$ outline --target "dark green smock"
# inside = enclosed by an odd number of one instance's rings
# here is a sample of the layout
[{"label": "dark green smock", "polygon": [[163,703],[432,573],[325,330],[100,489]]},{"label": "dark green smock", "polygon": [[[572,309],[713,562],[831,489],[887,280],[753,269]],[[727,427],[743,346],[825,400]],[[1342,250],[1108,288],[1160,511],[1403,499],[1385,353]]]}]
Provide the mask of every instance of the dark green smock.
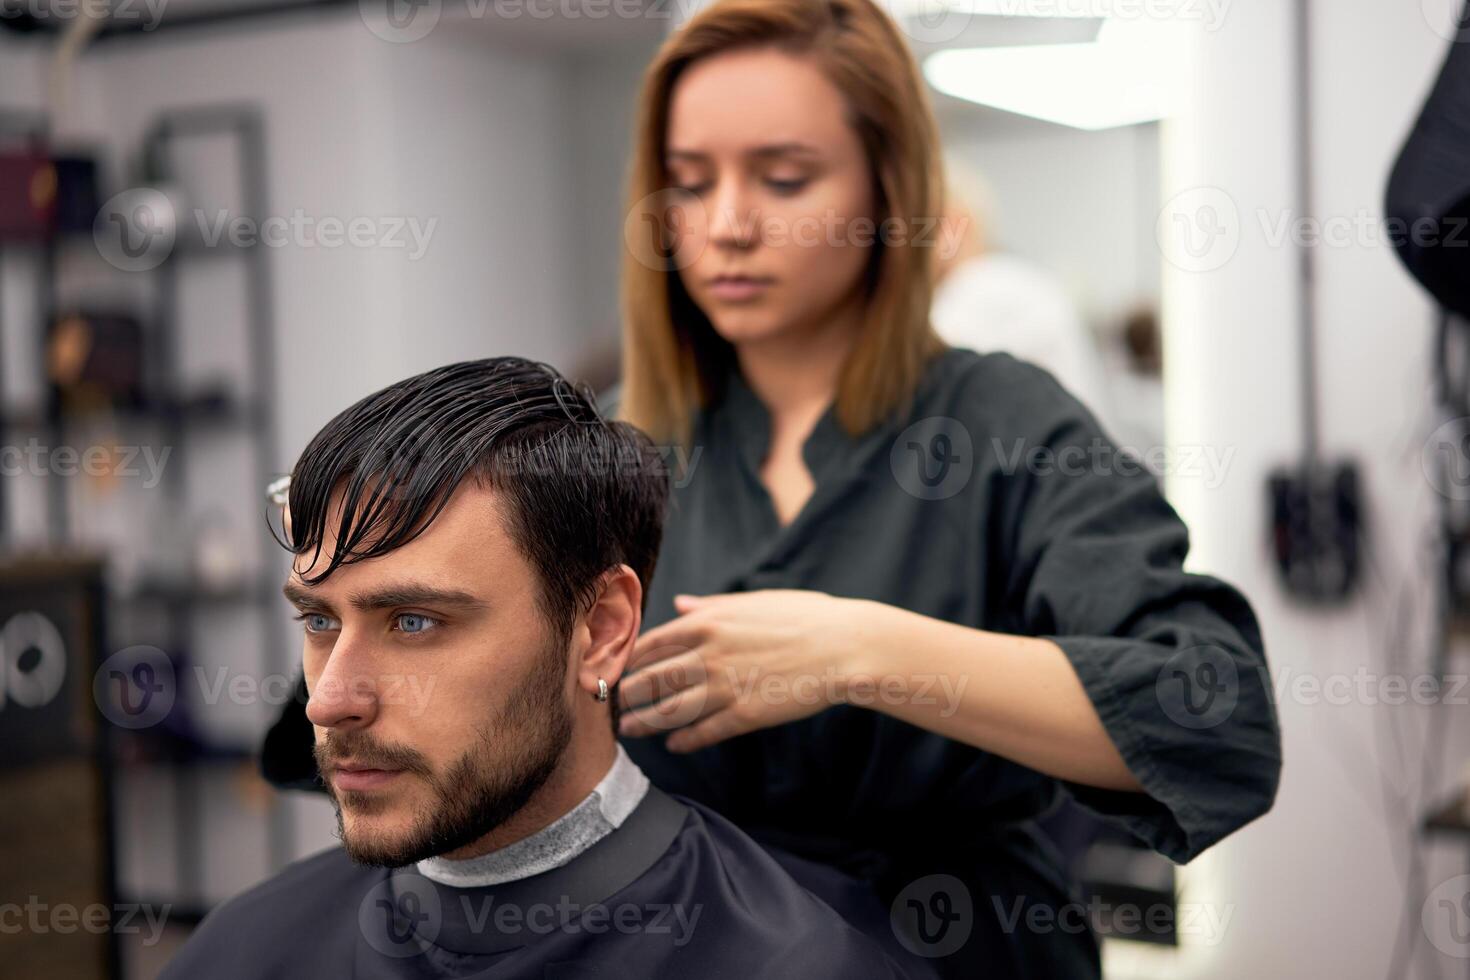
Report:
[{"label": "dark green smock", "polygon": [[[1184,862],[1271,807],[1279,778],[1280,742],[1258,622],[1243,595],[1217,578],[1183,572],[1189,534],[1152,475],[1130,458],[1120,458],[1093,415],[1042,368],[1005,354],[951,349],[931,361],[910,407],[854,440],[827,411],[802,448],[817,489],[793,522],[782,528],[757,473],[769,443],[769,412],[734,370],[723,396],[696,417],[687,472],[672,464],[675,487],[644,623],[648,629],[674,618],[673,596],[791,587],[874,600],[966,626],[1052,639],[1066,652],[1119,752],[1147,794],[1105,791],[1058,780],[863,707],[839,705],[684,756],[667,752],[659,736],[623,742],[656,785],[713,807],[770,847],[837,868],[871,884],[884,908],[909,884],[929,874],[950,874],[962,881],[975,921],[963,948],[943,958],[951,975],[1070,976],[1097,974],[1095,941],[1074,930],[1002,924],[1021,904],[1058,906],[1076,895],[1055,854],[1031,825],[1064,791],[1176,862]],[[924,650],[907,651],[915,672],[923,672]],[[926,693],[945,702],[938,684]],[[979,670],[966,683],[987,682]]]}]

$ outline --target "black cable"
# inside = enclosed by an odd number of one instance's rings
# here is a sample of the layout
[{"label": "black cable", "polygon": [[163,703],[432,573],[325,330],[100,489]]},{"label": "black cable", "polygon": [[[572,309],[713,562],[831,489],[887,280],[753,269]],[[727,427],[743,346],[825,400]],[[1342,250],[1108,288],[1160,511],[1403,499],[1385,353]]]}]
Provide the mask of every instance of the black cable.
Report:
[{"label": "black cable", "polygon": [[[1391,826],[1396,815],[1407,827],[1407,839],[1402,858],[1399,846],[1394,846],[1390,852],[1404,883],[1404,893],[1387,975],[1391,980],[1403,976],[1403,968],[1419,947],[1418,937],[1423,934],[1413,929],[1418,903],[1416,897],[1422,889],[1424,862],[1420,836],[1426,787],[1438,779],[1432,779],[1443,767],[1443,747],[1446,742],[1440,731],[1448,712],[1445,704],[1438,703],[1429,706],[1430,716],[1425,726],[1421,749],[1418,779],[1393,801],[1389,797],[1387,780],[1380,778],[1385,816]],[[1401,645],[1393,640],[1402,636],[1400,630],[1412,592],[1411,587],[1415,579],[1412,568],[1399,597],[1387,650],[1393,652],[1401,650]],[[1399,759],[1404,755],[1404,731],[1390,719],[1387,728]],[[1373,727],[1375,738],[1381,743],[1385,726],[1379,725],[1380,712],[1374,714]],[[1430,765],[1437,759],[1430,750],[1436,739],[1440,744],[1439,766],[1433,774]],[[1389,658],[1390,665],[1401,659],[1395,654]],[[1395,815],[1393,803],[1399,804]]]},{"label": "black cable", "polygon": [[[1308,469],[1317,462],[1319,449],[1318,382],[1315,355],[1315,340],[1318,312],[1316,298],[1317,275],[1315,246],[1304,239],[1299,251],[1300,274],[1299,311],[1299,367],[1301,379],[1302,447],[1303,460]],[[1297,77],[1296,92],[1297,115],[1298,199],[1304,218],[1311,219],[1315,214],[1313,188],[1313,157],[1311,87],[1311,0],[1296,0]]]},{"label": "black cable", "polygon": [[[1394,946],[1390,956],[1388,978],[1398,978],[1420,948],[1422,932],[1413,929],[1417,908],[1422,902],[1424,859],[1421,832],[1426,787],[1437,786],[1444,766],[1448,740],[1443,729],[1449,706],[1439,703],[1433,705],[1423,735],[1418,781],[1399,803],[1407,803],[1407,841],[1407,867],[1403,870],[1404,894]],[[1436,677],[1442,679],[1447,658],[1448,624],[1456,595],[1451,543],[1466,530],[1454,526],[1451,516],[1452,499],[1442,494],[1436,496],[1439,519],[1430,525],[1432,556],[1430,580],[1434,585],[1431,663]],[[1470,346],[1464,333],[1455,331],[1451,311],[1442,308],[1437,319],[1432,380],[1439,419],[1452,420],[1470,415]],[[1403,731],[1391,723],[1390,732],[1402,759]],[[1456,360],[1463,362],[1457,377],[1449,365]],[[1451,357],[1451,347],[1459,340],[1459,358]],[[1398,644],[1390,641],[1385,649],[1396,652]],[[1439,745],[1438,757],[1431,751],[1436,741]],[[1389,640],[1401,638],[1396,628]],[[1431,773],[1431,764],[1437,760],[1439,766]],[[1375,733],[1381,732],[1375,717]],[[1405,596],[1400,596],[1400,614]]]}]

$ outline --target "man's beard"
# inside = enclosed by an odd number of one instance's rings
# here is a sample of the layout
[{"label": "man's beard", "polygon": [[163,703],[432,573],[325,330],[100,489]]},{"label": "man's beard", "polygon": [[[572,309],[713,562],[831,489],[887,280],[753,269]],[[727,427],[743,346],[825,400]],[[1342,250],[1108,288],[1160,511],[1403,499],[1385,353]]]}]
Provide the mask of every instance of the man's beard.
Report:
[{"label": "man's beard", "polygon": [[[325,783],[336,807],[338,834],[350,859],[359,864],[382,867],[401,867],[469,845],[504,824],[524,807],[556,769],[571,738],[573,720],[562,689],[567,669],[564,644],[553,642],[541,653],[529,676],[511,696],[503,714],[486,726],[476,726],[474,743],[440,776],[413,750],[373,746],[352,734],[329,731],[325,743],[315,746],[318,769],[326,774],[334,759],[349,758],[403,770],[401,778],[422,778],[431,787],[432,799],[416,811],[410,828],[402,838],[358,832],[348,835],[343,818],[343,800],[358,814],[369,816],[390,809],[390,798],[371,793],[348,791],[339,794],[328,778]],[[504,752],[496,759],[497,746]]]}]

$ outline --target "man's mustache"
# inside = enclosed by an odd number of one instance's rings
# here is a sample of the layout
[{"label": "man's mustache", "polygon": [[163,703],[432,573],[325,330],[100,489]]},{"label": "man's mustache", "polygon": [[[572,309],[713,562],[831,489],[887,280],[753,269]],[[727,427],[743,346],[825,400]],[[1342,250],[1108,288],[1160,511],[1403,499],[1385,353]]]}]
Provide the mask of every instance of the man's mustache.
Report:
[{"label": "man's mustache", "polygon": [[314,753],[318,767],[323,770],[334,767],[338,763],[350,761],[356,766],[389,770],[400,770],[427,776],[432,771],[419,753],[406,747],[381,745],[363,736],[345,736],[329,731],[323,742],[314,745]]}]

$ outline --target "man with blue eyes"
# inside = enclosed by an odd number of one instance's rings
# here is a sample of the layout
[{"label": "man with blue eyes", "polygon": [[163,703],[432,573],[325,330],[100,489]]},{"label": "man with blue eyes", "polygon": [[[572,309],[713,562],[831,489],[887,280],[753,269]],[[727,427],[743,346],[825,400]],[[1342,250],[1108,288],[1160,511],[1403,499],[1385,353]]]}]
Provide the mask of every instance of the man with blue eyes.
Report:
[{"label": "man with blue eyes", "polygon": [[295,557],[283,591],[302,623],[302,661],[319,783],[335,804],[341,845],[302,860],[214,910],[162,974],[167,978],[641,976],[934,977],[930,962],[906,952],[897,936],[865,935],[798,883],[764,850],[720,815],[657,790],[616,742],[616,685],[629,664],[661,538],[668,477],[656,449],[637,428],[602,418],[589,395],[546,366],[515,358],[495,358],[437,368],[370,395],[332,420],[309,444],[291,474],[282,541]]}]

